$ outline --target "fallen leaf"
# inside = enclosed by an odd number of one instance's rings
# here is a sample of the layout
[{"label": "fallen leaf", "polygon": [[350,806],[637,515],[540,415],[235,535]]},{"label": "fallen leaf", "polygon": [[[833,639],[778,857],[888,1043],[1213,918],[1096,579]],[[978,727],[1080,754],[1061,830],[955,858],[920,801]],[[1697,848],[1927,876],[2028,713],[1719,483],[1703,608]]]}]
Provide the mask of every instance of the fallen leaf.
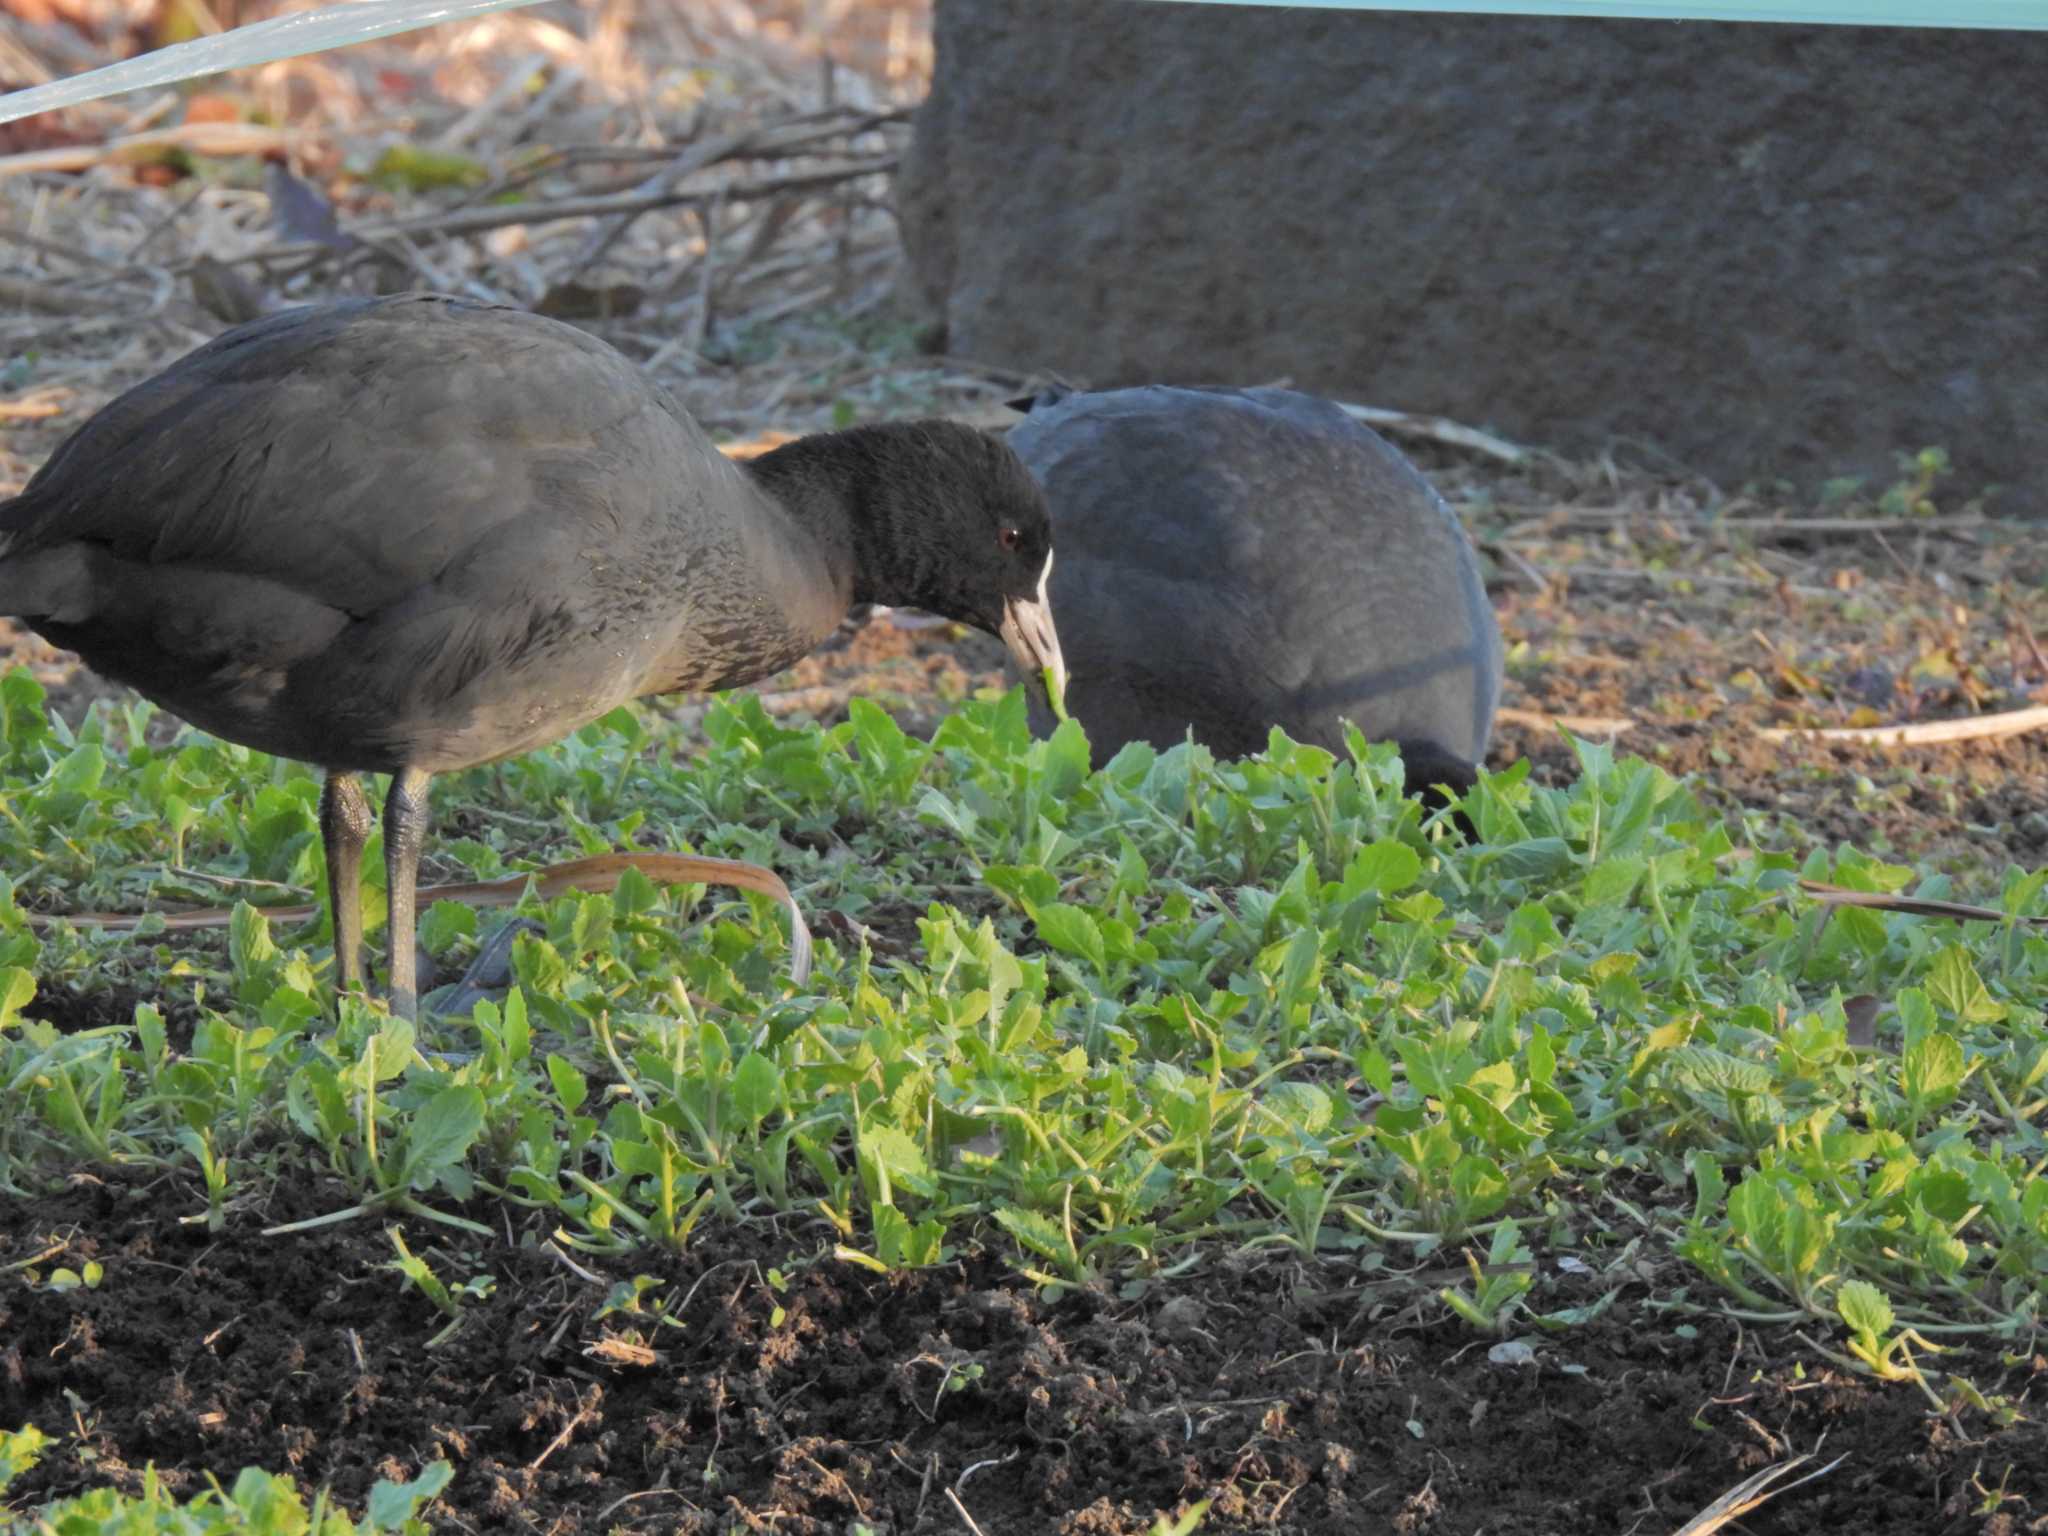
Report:
[{"label": "fallen leaf", "polygon": [[619,1365],[650,1366],[657,1362],[658,1357],[655,1351],[641,1342],[606,1334],[585,1346],[584,1355]]},{"label": "fallen leaf", "polygon": [[342,231],[331,203],[315,188],[295,175],[283,164],[272,160],[265,167],[265,188],[270,202],[272,227],[287,239],[345,249],[355,243],[354,237]]}]

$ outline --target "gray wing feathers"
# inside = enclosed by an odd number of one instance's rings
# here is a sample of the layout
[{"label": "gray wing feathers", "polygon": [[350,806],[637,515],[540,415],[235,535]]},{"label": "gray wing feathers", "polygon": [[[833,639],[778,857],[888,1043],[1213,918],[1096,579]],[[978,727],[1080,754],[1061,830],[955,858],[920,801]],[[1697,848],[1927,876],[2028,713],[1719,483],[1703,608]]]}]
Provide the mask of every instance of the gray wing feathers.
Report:
[{"label": "gray wing feathers", "polygon": [[[1219,706],[1315,724],[1317,734],[1335,740],[1341,718],[1352,718],[1373,736],[1424,737],[1478,761],[1484,754],[1499,686],[1499,636],[1469,543],[1451,510],[1402,455],[1329,401],[1279,389],[1188,389],[1154,386],[1066,397],[1038,406],[1010,433],[1010,443],[1045,487],[1057,521],[1054,602],[1081,699],[1083,658],[1091,656],[1131,694],[1157,695],[1158,707],[1194,709],[1213,687]],[[1136,696],[1102,700],[1105,714],[1140,713]]]},{"label": "gray wing feathers", "polygon": [[[655,510],[609,504],[620,460],[645,459],[656,442],[678,452],[715,449],[623,357],[590,337],[515,311],[468,309],[419,299],[289,312],[220,337],[170,376],[149,381],[114,403],[67,444],[7,511],[10,550],[83,541],[136,565],[204,570],[276,581],[325,606],[354,615],[370,612],[438,576],[505,524],[538,511],[602,528]],[[296,515],[309,484],[319,486],[317,519]],[[118,480],[92,470],[109,458],[121,466]]]}]

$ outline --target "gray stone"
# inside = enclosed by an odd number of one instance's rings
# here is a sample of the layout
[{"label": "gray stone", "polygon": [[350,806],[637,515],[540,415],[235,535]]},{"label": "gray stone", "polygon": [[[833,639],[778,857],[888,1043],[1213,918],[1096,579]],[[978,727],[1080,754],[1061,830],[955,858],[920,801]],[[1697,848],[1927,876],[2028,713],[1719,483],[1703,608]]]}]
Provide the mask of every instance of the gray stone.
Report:
[{"label": "gray stone", "polygon": [[1481,423],[1544,445],[1674,461],[1722,480],[1897,474],[1896,453],[1945,446],[1966,489],[2005,482],[2004,510],[2048,511],[2048,211],[2039,159],[2048,137],[2048,34],[1442,16],[1070,0],[937,0],[937,74],[899,184],[904,236],[917,284],[942,315],[951,353],[1088,384],[1270,382]]}]

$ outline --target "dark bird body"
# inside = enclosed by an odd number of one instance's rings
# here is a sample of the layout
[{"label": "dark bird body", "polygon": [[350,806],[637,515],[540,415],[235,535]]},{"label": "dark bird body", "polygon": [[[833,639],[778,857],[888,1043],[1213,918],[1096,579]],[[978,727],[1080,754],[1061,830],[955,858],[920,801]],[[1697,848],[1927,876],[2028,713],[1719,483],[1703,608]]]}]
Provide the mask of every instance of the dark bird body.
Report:
[{"label": "dark bird body", "polygon": [[[387,824],[395,936],[407,935],[426,776],[526,752],[642,695],[737,686],[785,668],[831,633],[854,601],[914,603],[1003,635],[1026,668],[1058,664],[1058,645],[1040,599],[1049,545],[1041,496],[1013,456],[992,438],[946,422],[881,425],[800,439],[743,466],[724,456],[672,398],[611,347],[573,327],[517,310],[422,294],[296,309],[235,328],[124,394],[85,423],[0,514],[0,609],[185,719],[221,737],[330,770],[323,810],[344,983],[354,980],[356,871],[370,819],[356,773],[394,774]],[[393,1005],[411,1008],[411,944],[394,945]]]},{"label": "dark bird body", "polygon": [[[1149,387],[1035,397],[1008,441],[1046,491],[1058,552],[1049,586],[1071,675],[1066,706],[1087,730],[1098,764],[1131,740],[1166,748],[1192,735],[1223,757],[1262,751],[1275,724],[1296,739],[1342,752],[1346,719],[1371,739],[1399,742],[1412,794],[1441,783],[1467,789],[1486,750],[1501,683],[1500,636],[1469,541],[1446,503],[1400,453],[1331,402],[1288,390]],[[1049,730],[1052,716],[1039,709],[1033,723]]]}]

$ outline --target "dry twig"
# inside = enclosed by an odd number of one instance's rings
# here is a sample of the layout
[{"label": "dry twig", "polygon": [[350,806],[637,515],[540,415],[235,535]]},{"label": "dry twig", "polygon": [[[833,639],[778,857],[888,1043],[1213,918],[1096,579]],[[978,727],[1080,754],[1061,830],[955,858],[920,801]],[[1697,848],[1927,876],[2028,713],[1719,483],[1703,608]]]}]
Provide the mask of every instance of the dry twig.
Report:
[{"label": "dry twig", "polygon": [[1426,439],[1480,454],[1507,464],[1522,464],[1530,458],[1530,450],[1496,436],[1442,417],[1386,409],[1344,402],[1337,402],[1348,415],[1376,429],[1400,435]]},{"label": "dry twig", "polygon": [[1621,734],[1636,728],[1639,722],[1629,718],[1571,715],[1503,706],[1496,709],[1496,720],[1539,728],[1559,727],[1580,734]]},{"label": "dry twig", "polygon": [[1777,1466],[1764,1469],[1730,1489],[1683,1526],[1674,1536],[1709,1536],[1771,1499],[1830,1473],[1846,1459],[1845,1455],[1795,1481],[1774,1487],[1790,1474],[1814,1460],[1811,1455],[1801,1455]]},{"label": "dry twig", "polygon": [[2048,917],[2011,915],[1997,909],[1969,904],[1857,891],[1803,878],[1798,887],[1825,907],[1845,906],[1926,916],[1949,918],[1959,921],[2017,922],[2031,926],[2048,928]]},{"label": "dry twig", "polygon": [[265,154],[289,148],[303,136],[297,131],[249,123],[200,122],[128,135],[95,144],[64,145],[0,156],[0,177],[57,172],[78,172],[112,161],[131,159],[156,151],[175,148],[202,155],[224,157]]},{"label": "dry twig", "polygon": [[1757,734],[1768,740],[1810,739],[1833,742],[1886,746],[1915,746],[2001,738],[2048,728],[2048,706],[2038,706],[1959,719],[1864,727],[1800,728],[1761,728]]},{"label": "dry twig", "polygon": [[[656,193],[568,198],[455,209],[376,223],[349,232],[366,241],[402,236],[457,236],[478,234],[518,226],[609,215],[636,215],[664,208],[707,205],[717,200],[748,201],[835,186],[847,181],[891,172],[898,163],[894,155],[880,155],[807,172],[741,181],[710,189],[669,190]],[[308,241],[269,246],[231,258],[236,262],[270,262],[323,254],[330,247]]]},{"label": "dry twig", "polygon": [[[531,884],[539,897],[546,901],[570,889],[600,895],[614,890],[628,870],[637,870],[654,883],[727,885],[771,896],[787,910],[792,924],[790,978],[799,985],[809,977],[813,940],[800,908],[783,880],[762,866],[715,858],[655,852],[605,854],[566,861],[499,880],[450,883],[420,888],[421,911],[433,900],[451,900],[486,909],[518,904]],[[203,908],[164,913],[25,913],[30,924],[43,929],[63,922],[110,932],[131,932],[151,916],[160,916],[167,931],[189,931],[227,926],[232,920],[233,908]],[[323,910],[316,902],[260,908],[273,921],[310,921]]]}]

